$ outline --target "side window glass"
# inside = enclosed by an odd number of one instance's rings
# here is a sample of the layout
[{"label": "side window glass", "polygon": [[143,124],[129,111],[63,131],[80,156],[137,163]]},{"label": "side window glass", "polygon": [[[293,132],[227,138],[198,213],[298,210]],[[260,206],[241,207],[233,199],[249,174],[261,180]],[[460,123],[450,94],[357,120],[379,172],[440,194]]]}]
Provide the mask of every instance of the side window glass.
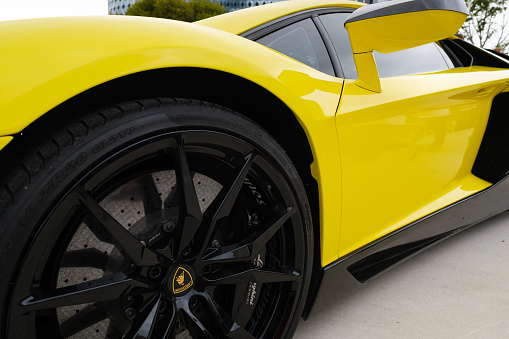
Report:
[{"label": "side window glass", "polygon": [[[374,54],[380,77],[388,77],[441,71],[453,68],[453,64],[447,55],[441,51],[436,43],[429,44],[405,50],[387,54],[382,54],[375,51]],[[344,27],[344,22],[350,13],[333,13],[321,15],[320,18],[333,44],[341,63],[346,79],[357,79],[357,73],[349,40],[348,33]]]},{"label": "side window glass", "polygon": [[424,45],[392,53],[382,54],[375,51],[374,54],[380,77],[390,77],[394,76],[414,74],[434,72],[450,69],[444,58],[435,43],[431,43]]},{"label": "side window glass", "polygon": [[312,20],[308,18],[292,24],[267,35],[257,40],[257,42],[281,53],[309,66],[327,74],[334,76],[332,64],[322,39],[317,29]]}]

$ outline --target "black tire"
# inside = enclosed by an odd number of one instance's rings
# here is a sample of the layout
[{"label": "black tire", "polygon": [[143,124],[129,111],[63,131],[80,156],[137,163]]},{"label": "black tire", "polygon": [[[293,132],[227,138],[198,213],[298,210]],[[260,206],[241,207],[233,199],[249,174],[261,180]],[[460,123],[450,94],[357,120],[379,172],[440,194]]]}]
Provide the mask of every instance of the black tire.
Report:
[{"label": "black tire", "polygon": [[126,103],[83,115],[51,135],[41,138],[37,144],[0,176],[0,304],[2,308],[2,334],[9,339],[70,337],[75,338],[184,338],[190,336],[197,338],[288,338],[292,336],[302,313],[311,275],[313,246],[311,217],[306,195],[296,170],[282,148],[258,125],[230,110],[207,103],[181,99],[152,99]]}]

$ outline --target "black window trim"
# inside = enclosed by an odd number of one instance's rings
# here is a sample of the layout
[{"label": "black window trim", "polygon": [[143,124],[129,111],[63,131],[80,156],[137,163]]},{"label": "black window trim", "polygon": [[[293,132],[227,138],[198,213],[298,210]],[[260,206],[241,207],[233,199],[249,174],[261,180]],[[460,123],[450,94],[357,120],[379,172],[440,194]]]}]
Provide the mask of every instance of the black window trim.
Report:
[{"label": "black window trim", "polygon": [[344,79],[345,77],[339,58],[337,54],[330,38],[326,30],[317,13],[312,14],[312,19],[319,32],[320,36],[321,36],[326,48],[333,66],[336,77],[342,78]]},{"label": "black window trim", "polygon": [[309,18],[315,10],[312,9],[292,14],[278,18],[258,26],[238,35],[253,41],[291,24],[306,18]]},{"label": "black window trim", "polygon": [[[455,68],[464,67],[464,65],[460,60],[458,57],[451,49],[448,45],[446,40],[449,40],[447,39],[443,39],[445,40],[440,40],[439,43],[440,45],[451,59],[453,62],[455,66]],[[464,51],[467,53],[469,52]]]},{"label": "black window trim", "polygon": [[[440,41],[440,44],[453,60],[458,65],[455,67],[472,67],[474,64],[475,57],[468,51],[460,45],[456,43],[453,39],[444,39]],[[448,43],[453,44],[463,51],[466,54],[470,57],[470,62],[468,65],[463,63],[452,49],[450,47]]]},{"label": "black window trim", "polygon": [[352,13],[356,8],[336,7],[326,7],[324,8],[316,8],[292,14],[273,20],[240,34],[241,36],[254,41],[262,37],[294,23],[307,18],[311,18],[321,37],[326,49],[332,64],[335,76],[339,78],[345,78],[341,65],[341,63],[330,38],[319,18],[319,15],[333,13]]},{"label": "black window trim", "polygon": [[444,48],[442,43],[440,42],[443,40],[441,40],[437,42],[434,42],[435,47],[438,49],[441,55],[445,62],[448,66],[452,65],[453,66],[448,69],[453,69],[457,67],[455,63],[455,60],[448,54],[446,49]]}]

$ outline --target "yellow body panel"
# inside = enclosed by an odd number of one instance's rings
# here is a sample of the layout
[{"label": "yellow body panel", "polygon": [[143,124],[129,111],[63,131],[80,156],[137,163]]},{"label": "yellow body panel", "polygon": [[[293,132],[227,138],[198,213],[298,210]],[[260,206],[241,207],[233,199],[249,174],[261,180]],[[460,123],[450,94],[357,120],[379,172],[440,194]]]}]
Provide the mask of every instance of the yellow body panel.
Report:
[{"label": "yellow body panel", "polygon": [[[345,27],[348,32],[358,74],[357,85],[362,88],[378,93],[382,90],[373,53],[374,50],[383,53],[391,53],[437,41],[453,35],[459,30],[467,17],[466,13],[447,10],[429,10],[425,11],[410,12],[377,17],[350,22],[346,22]],[[369,10],[371,7],[364,7],[358,11]],[[371,8],[377,9],[377,5]]]},{"label": "yellow body panel", "polygon": [[373,51],[366,53],[354,53],[353,55],[357,70],[358,74],[358,78],[355,83],[358,86],[364,89],[378,93],[382,91],[380,80],[376,63],[374,56]]},{"label": "yellow body panel", "polygon": [[[0,135],[11,135],[19,132],[42,115],[66,100],[90,88],[122,76],[148,70],[170,67],[194,67],[214,69],[239,76],[258,84],[279,97],[294,113],[306,132],[314,155],[313,174],[318,178],[321,204],[322,263],[326,264],[336,260],[339,247],[340,197],[337,193],[341,178],[338,142],[335,131],[335,114],[342,90],[343,80],[322,73],[253,42],[229,33],[193,24],[167,20],[132,17],[97,17],[93,18],[60,18],[0,22],[0,30],[11,33],[1,35],[0,74]],[[324,225],[335,225],[326,229]]]},{"label": "yellow body panel", "polygon": [[348,23],[345,27],[348,30],[353,52],[356,53],[365,53],[374,50],[383,53],[389,53],[406,49],[422,45],[436,41],[452,35],[458,31],[467,17],[466,14],[453,11],[441,10],[430,10],[392,15]]},{"label": "yellow body panel", "polygon": [[376,93],[359,88],[351,80],[347,81],[337,117],[342,163],[342,213],[340,257],[345,255],[437,210],[486,188],[492,185],[472,175],[471,170],[485,130],[493,97],[508,87],[506,80],[509,75],[509,71],[495,71],[491,68],[473,67],[415,76],[404,76],[381,79],[383,91]]},{"label": "yellow body panel", "polygon": [[274,3],[269,6],[264,5],[220,15],[196,22],[198,24],[219,29],[225,31],[235,34],[240,34],[250,29],[277,18],[292,14],[301,11],[306,8],[308,9],[328,7],[358,8],[365,5],[356,1],[344,0],[340,1],[320,0],[291,0]]},{"label": "yellow body panel", "polygon": [[0,137],[0,150],[2,149],[9,144],[10,141],[12,141],[13,137],[9,136],[4,136],[6,137]]}]

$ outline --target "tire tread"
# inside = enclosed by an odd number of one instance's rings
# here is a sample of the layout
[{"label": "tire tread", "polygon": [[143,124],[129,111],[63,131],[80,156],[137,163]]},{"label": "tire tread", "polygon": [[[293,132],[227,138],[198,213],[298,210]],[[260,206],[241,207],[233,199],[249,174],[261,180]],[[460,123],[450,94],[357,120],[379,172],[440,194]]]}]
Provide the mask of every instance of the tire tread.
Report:
[{"label": "tire tread", "polygon": [[95,112],[89,113],[80,117],[76,117],[74,121],[70,121],[64,128],[50,136],[44,138],[30,150],[24,149],[26,155],[20,159],[15,159],[9,168],[4,170],[0,173],[0,228],[3,224],[4,216],[10,207],[16,204],[19,195],[33,182],[33,178],[43,171],[46,170],[51,162],[59,157],[68,149],[81,139],[87,136],[97,129],[105,126],[112,121],[123,118],[134,113],[139,113],[146,109],[155,107],[158,108],[165,105],[174,106],[184,101],[171,98],[144,99],[136,101],[132,101],[117,105],[107,106]]}]

